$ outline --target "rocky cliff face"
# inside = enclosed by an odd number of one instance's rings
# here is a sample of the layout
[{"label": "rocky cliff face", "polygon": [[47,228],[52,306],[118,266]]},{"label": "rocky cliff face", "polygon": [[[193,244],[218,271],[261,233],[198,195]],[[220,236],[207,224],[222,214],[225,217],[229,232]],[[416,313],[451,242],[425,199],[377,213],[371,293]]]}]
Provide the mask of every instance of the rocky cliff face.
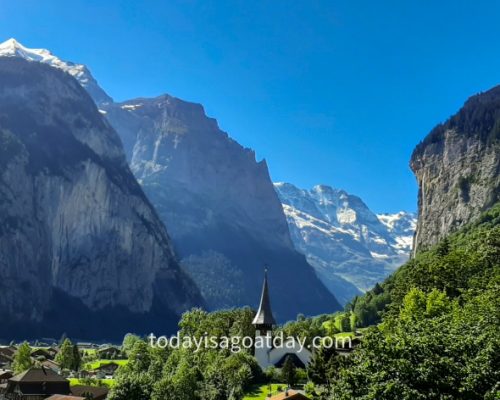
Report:
[{"label": "rocky cliff face", "polygon": [[419,216],[414,243],[414,251],[420,251],[437,242],[451,232],[474,219],[500,199],[500,85],[487,92],[471,97],[459,112],[443,124],[436,127],[416,148],[411,157],[410,165],[416,176],[419,186]]},{"label": "rocky cliff face", "polygon": [[280,321],[296,317],[296,313],[315,314],[337,310],[341,306],[319,280],[303,255],[296,251],[291,240],[285,216],[272,184],[265,161],[256,162],[254,152],[241,146],[218,128],[217,121],[207,117],[201,105],[186,102],[168,95],[150,99],[142,98],[115,104],[98,85],[86,67],[59,59],[44,49],[29,49],[12,40],[0,45],[0,55],[16,56],[43,63],[65,71],[76,78],[92,97],[100,110],[119,134],[131,169],[165,224],[184,267],[200,286],[203,295],[212,308],[231,307],[245,305],[257,306],[260,294],[264,265],[268,263],[273,306]]},{"label": "rocky cliff face", "polygon": [[335,189],[321,184],[310,190],[300,189],[289,183],[276,183],[275,188],[283,205],[290,229],[293,241],[297,249],[306,256],[308,261],[315,269],[319,277],[332,293],[344,304],[357,295],[371,288],[377,282],[381,281],[409,258],[416,219],[412,213],[404,213],[375,215],[359,197],[351,195],[342,190]]},{"label": "rocky cliff face", "polygon": [[[296,252],[290,239],[288,227],[281,205],[273,187],[265,161],[256,162],[253,150],[244,148],[219,129],[216,121],[206,116],[202,106],[165,95],[151,99],[140,98],[117,104],[107,104],[100,106],[110,122],[120,134],[125,145],[132,170],[165,223],[182,258],[182,263],[198,284],[210,305],[215,308],[257,304],[264,263],[269,264],[273,303],[277,317],[281,320],[293,318],[300,312],[314,314],[339,309],[338,303],[320,282],[304,257]],[[305,296],[290,295],[297,292],[309,293]]]},{"label": "rocky cliff face", "polygon": [[148,333],[152,328],[172,331],[180,312],[203,303],[196,286],[178,267],[166,230],[129,169],[118,136],[98,111],[90,97],[70,75],[48,66],[14,57],[0,57],[0,320],[0,336],[21,335],[25,337],[56,335],[66,332],[81,338],[118,337],[128,331]]}]

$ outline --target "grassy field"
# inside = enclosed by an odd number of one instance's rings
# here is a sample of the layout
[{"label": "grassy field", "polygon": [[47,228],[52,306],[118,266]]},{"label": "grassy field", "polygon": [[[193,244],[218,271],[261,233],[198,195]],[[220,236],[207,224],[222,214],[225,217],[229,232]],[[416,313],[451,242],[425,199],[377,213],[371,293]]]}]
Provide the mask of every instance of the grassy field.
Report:
[{"label": "grassy field", "polygon": [[[254,386],[245,396],[243,400],[265,400],[269,394],[269,385],[263,385],[261,386]],[[273,395],[278,394],[278,388],[285,389],[287,385],[283,384],[272,384],[271,393]]]},{"label": "grassy field", "polygon": [[[75,378],[71,378],[69,379],[70,383],[70,386],[81,385],[86,385],[85,381]],[[113,379],[101,379],[99,381],[105,384],[109,387],[113,387],[115,383],[115,380]]]}]

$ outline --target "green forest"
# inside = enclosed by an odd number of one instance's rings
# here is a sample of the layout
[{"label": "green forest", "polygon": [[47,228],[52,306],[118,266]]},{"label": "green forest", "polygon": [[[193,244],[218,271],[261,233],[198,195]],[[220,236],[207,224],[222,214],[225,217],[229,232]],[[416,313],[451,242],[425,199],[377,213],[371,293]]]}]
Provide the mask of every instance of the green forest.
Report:
[{"label": "green forest", "polygon": [[[407,399],[500,399],[500,205],[496,205],[477,220],[451,235],[429,250],[418,254],[384,282],[346,306],[345,312],[308,318],[299,315],[296,320],[278,328],[288,335],[300,337],[331,336],[344,332],[360,337],[360,345],[347,357],[325,348],[316,351],[306,371],[279,371],[272,368],[262,372],[250,350],[235,354],[227,350],[207,349],[197,352],[184,349],[153,349],[145,340],[132,336],[127,337],[124,349],[130,361],[119,370],[116,383],[111,391],[110,400],[170,399],[175,400],[240,400],[255,386],[280,382],[303,383],[308,396],[317,400],[350,399],[380,400]],[[181,334],[196,337],[206,335],[253,336],[255,332],[252,325],[253,311],[246,308],[210,313],[197,309],[184,314],[180,324]]]}]

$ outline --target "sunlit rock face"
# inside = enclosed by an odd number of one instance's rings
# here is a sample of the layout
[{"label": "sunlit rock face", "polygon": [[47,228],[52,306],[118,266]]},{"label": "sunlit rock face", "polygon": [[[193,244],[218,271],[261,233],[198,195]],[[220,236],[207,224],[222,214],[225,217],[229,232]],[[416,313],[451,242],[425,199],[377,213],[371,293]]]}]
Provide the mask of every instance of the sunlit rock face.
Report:
[{"label": "sunlit rock face", "polygon": [[275,188],[283,205],[290,229],[293,242],[298,250],[305,255],[323,282],[336,297],[344,304],[357,295],[371,288],[376,282],[380,282],[409,258],[416,220],[414,214],[405,212],[375,215],[358,196],[351,195],[344,191],[323,185],[316,186],[310,190],[300,189],[290,183],[276,183]]},{"label": "sunlit rock face", "polygon": [[484,211],[500,200],[500,85],[490,90],[472,97],[466,102],[460,111],[443,124],[438,125],[415,149],[411,158],[410,165],[416,176],[419,186],[419,216],[415,238],[414,250],[419,251],[429,247],[460,227],[476,218]]},{"label": "sunlit rock face", "polygon": [[[295,250],[291,240],[285,216],[269,175],[265,161],[256,161],[254,152],[241,146],[220,129],[214,119],[207,117],[201,105],[183,101],[167,95],[151,99],[140,98],[117,104],[101,106],[105,115],[121,136],[126,148],[132,170],[165,223],[186,268],[197,282],[210,305],[215,308],[257,304],[264,264],[269,264],[273,303],[277,317],[283,320],[295,317],[297,313],[315,314],[339,309],[338,303],[318,279],[304,257]],[[308,296],[290,296],[290,292],[307,292]]]},{"label": "sunlit rock face", "polygon": [[156,327],[172,330],[180,313],[193,306],[202,304],[201,297],[194,283],[179,267],[174,257],[171,243],[164,226],[128,167],[119,137],[98,111],[93,101],[72,76],[48,66],[14,57],[0,57],[0,294],[1,336],[20,334],[26,337],[56,335],[65,332],[82,337],[109,337],[110,333],[119,336],[128,331],[143,331]]}]

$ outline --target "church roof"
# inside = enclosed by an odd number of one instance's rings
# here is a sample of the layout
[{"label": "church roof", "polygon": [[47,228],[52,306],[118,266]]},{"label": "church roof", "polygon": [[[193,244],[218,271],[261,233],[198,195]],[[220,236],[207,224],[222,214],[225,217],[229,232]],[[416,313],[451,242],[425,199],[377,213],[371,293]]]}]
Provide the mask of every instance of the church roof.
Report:
[{"label": "church roof", "polygon": [[275,325],[276,322],[272,313],[271,305],[269,295],[268,283],[267,276],[267,271],[266,269],[264,280],[261,297],[259,308],[255,317],[252,323],[254,325]]},{"label": "church roof", "polygon": [[286,353],[278,362],[273,365],[277,368],[282,368],[287,358],[290,357],[291,360],[297,369],[298,368],[305,369],[306,367],[305,365],[295,353]]}]

